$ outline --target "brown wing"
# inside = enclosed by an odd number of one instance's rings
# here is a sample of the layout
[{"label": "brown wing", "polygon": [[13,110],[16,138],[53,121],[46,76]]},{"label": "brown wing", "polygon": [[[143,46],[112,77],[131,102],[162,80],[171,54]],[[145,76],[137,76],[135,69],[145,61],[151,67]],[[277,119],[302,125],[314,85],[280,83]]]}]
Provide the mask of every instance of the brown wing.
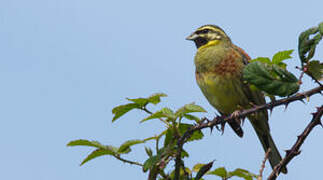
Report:
[{"label": "brown wing", "polygon": [[241,48],[233,44],[233,48],[239,52],[243,57],[243,62],[244,64],[248,64],[251,59],[249,55]]}]

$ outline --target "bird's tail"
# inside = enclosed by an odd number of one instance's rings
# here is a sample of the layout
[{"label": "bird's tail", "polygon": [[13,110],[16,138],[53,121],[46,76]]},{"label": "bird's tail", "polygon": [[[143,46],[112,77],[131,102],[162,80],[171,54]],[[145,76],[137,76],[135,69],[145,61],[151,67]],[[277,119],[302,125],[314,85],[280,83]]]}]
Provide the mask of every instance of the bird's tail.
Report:
[{"label": "bird's tail", "polygon": [[230,126],[233,130],[239,137],[243,137],[243,131],[240,124],[242,123],[235,121],[231,121],[233,122],[228,122]]},{"label": "bird's tail", "polygon": [[[256,133],[266,153],[269,148],[272,150],[270,150],[268,158],[271,166],[274,170],[274,167],[278,164],[279,164],[282,159],[280,154],[270,134],[270,133],[265,134],[261,133],[258,133],[256,130]],[[285,174],[287,173],[287,169],[286,167],[282,167],[281,172]]]},{"label": "bird's tail", "polygon": [[[279,164],[282,159],[280,154],[274,142],[270,133],[269,126],[267,120],[267,116],[264,116],[264,114],[260,112],[261,113],[257,113],[256,117],[249,117],[255,130],[258,137],[262,145],[265,152],[270,148],[272,150],[270,150],[268,158],[271,166],[274,170],[274,167],[278,164]],[[286,167],[282,167],[281,170],[281,172],[285,174],[287,173],[287,169]]]}]

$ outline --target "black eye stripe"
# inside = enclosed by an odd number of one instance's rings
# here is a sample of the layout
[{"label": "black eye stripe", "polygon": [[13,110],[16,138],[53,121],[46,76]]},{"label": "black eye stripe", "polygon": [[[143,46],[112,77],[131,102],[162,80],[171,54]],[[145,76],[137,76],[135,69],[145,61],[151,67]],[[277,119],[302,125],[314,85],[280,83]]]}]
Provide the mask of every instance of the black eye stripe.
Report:
[{"label": "black eye stripe", "polygon": [[207,29],[203,29],[203,30],[196,31],[196,34],[205,34],[209,32],[211,30]]}]

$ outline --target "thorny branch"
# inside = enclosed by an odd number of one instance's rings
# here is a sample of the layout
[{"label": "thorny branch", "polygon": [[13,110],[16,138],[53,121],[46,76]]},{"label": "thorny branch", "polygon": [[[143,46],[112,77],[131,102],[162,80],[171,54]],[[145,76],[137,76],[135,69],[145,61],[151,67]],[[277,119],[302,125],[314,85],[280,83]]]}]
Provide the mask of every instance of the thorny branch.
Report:
[{"label": "thorny branch", "polygon": [[302,93],[297,93],[296,95],[286,98],[285,98],[275,101],[249,109],[241,111],[238,115],[232,116],[231,115],[224,117],[216,117],[212,120],[208,120],[207,118],[204,118],[204,121],[194,126],[185,132],[179,139],[177,143],[177,152],[175,162],[175,171],[174,180],[179,180],[179,174],[181,166],[181,155],[184,143],[195,131],[200,130],[206,128],[212,128],[217,125],[227,123],[225,122],[235,121],[235,119],[240,119],[245,117],[248,115],[261,110],[268,109],[272,110],[273,108],[277,106],[284,105],[287,107],[289,103],[296,101],[303,101],[304,98],[307,98],[315,94],[319,93],[323,90],[323,86],[320,86],[315,88],[308,91],[306,91]]},{"label": "thorny branch", "polygon": [[268,178],[267,180],[275,180],[278,176],[280,172],[282,167],[286,166],[294,157],[300,154],[300,150],[299,150],[301,146],[304,142],[307,137],[315,126],[320,125],[322,126],[321,122],[321,118],[323,113],[323,105],[320,107],[319,107],[316,113],[313,113],[313,117],[311,121],[307,126],[302,133],[302,134],[297,137],[297,140],[291,149],[287,151],[285,156],[279,164],[275,166],[272,172]]}]

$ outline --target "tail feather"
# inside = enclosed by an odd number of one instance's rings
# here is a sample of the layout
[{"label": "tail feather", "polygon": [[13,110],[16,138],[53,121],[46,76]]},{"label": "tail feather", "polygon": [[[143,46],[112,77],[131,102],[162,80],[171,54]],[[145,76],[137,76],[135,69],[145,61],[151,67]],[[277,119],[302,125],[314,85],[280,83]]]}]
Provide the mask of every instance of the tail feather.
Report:
[{"label": "tail feather", "polygon": [[239,122],[235,121],[231,121],[233,122],[229,122],[230,127],[231,127],[236,134],[240,137],[243,137],[243,131]]},{"label": "tail feather", "polygon": [[[271,150],[268,157],[271,167],[274,169],[275,166],[279,164],[282,159],[280,154],[274,142],[270,133],[270,131],[268,121],[267,111],[262,111],[255,114],[248,116],[249,119],[251,123],[254,128],[257,135],[262,145],[265,152],[267,152],[270,147]],[[287,173],[287,168],[282,166],[281,171],[281,172],[285,174]]]}]

